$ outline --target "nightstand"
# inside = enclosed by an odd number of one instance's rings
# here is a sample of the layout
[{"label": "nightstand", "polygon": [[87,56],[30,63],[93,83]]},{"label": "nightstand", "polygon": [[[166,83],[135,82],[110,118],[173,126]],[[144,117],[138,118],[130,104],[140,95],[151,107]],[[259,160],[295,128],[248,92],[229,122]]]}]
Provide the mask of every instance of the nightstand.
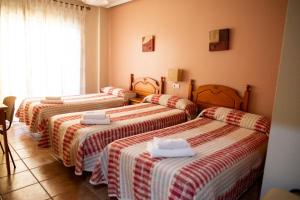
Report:
[{"label": "nightstand", "polygon": [[142,102],[143,98],[130,98],[129,101],[129,105],[132,105],[137,104]]}]

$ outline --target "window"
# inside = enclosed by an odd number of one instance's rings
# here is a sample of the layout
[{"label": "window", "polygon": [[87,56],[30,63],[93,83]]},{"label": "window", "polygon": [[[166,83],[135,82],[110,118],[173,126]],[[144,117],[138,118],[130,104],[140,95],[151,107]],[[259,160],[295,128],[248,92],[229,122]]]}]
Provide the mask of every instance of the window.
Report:
[{"label": "window", "polygon": [[50,0],[21,0],[17,1],[5,0],[0,0],[0,97],[11,95],[17,96],[19,100],[25,97],[57,95],[73,95],[83,93],[84,83],[84,33],[85,11],[81,10],[80,6],[75,6]]}]

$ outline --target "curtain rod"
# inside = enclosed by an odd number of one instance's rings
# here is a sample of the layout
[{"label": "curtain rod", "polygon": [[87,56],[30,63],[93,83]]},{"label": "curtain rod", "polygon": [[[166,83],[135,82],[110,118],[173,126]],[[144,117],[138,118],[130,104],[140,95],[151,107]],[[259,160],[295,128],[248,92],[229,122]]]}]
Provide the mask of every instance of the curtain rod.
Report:
[{"label": "curtain rod", "polygon": [[67,4],[74,6],[78,6],[82,9],[81,10],[85,8],[85,9],[90,10],[91,8],[87,6],[83,5],[80,5],[72,3],[66,2],[59,0],[53,0],[53,1],[66,4],[69,5]]}]

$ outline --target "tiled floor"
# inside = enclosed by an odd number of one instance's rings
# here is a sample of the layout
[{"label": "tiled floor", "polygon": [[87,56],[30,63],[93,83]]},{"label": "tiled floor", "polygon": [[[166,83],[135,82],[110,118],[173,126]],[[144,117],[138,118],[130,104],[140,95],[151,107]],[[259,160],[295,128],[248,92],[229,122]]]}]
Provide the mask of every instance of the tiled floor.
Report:
[{"label": "tiled floor", "polygon": [[108,199],[107,194],[107,188],[104,186],[93,186],[88,183],[89,173],[79,177],[74,175],[74,168],[69,168],[65,167],[51,155],[49,149],[38,148],[35,140],[33,140],[28,132],[28,130],[22,123],[15,123],[12,127],[8,134],[8,138],[10,145],[10,149],[13,155],[17,167],[14,170],[11,162],[12,174],[13,175],[7,176],[5,157],[0,149],[0,194],[3,199],[29,200],[58,199],[56,200],[69,199],[81,199],[85,200],[96,199],[103,200]]},{"label": "tiled floor", "polygon": [[[36,142],[31,138],[27,128],[22,123],[15,123],[12,127],[8,134],[9,138],[10,148],[17,166],[14,170],[11,162],[12,171],[12,175],[8,176],[6,171],[5,158],[1,151],[0,154],[0,198],[5,199],[28,200],[41,200],[46,199],[65,200],[74,200],[78,199],[83,200],[99,199],[102,200],[109,199],[107,195],[107,188],[104,186],[91,186],[88,181],[90,175],[87,173],[82,176],[74,176],[74,168],[67,168],[65,167],[51,155],[49,150],[38,148]],[[253,200],[258,199],[260,184],[258,183],[249,190],[242,198],[242,200]]]}]

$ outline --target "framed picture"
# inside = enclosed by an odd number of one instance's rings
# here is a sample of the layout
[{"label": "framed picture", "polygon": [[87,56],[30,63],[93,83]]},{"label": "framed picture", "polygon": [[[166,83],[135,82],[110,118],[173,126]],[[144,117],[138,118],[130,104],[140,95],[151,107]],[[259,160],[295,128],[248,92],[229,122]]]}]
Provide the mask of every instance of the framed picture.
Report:
[{"label": "framed picture", "polygon": [[209,51],[217,51],[228,50],[229,48],[229,29],[220,29],[216,30],[213,30],[209,32]]},{"label": "framed picture", "polygon": [[146,36],[142,37],[142,51],[145,52],[152,52],[154,51],[155,43],[155,36],[153,35],[149,36]]}]

